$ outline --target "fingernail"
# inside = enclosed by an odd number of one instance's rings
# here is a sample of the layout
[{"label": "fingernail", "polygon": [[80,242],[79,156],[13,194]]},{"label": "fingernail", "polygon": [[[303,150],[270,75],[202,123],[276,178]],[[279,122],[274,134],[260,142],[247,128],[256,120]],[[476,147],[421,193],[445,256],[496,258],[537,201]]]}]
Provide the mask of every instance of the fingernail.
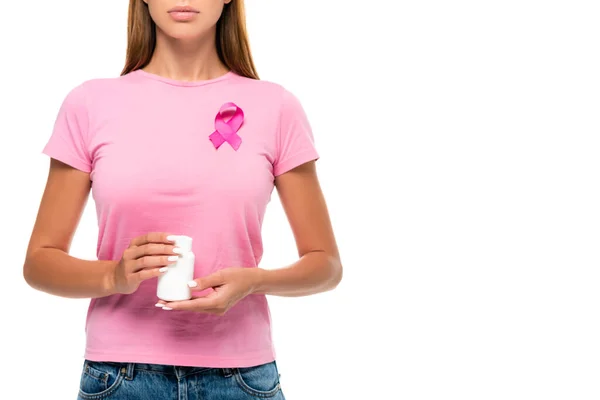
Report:
[{"label": "fingernail", "polygon": [[172,310],[172,308],[168,307],[164,307],[161,309],[165,310],[169,311],[167,310]]},{"label": "fingernail", "polygon": [[169,235],[168,237],[167,235],[167,240],[171,241],[175,241],[176,240],[176,236],[174,235]]},{"label": "fingernail", "polygon": [[177,247],[173,249],[173,253],[179,254],[183,254],[183,251],[181,250],[182,249]]},{"label": "fingernail", "polygon": [[195,281],[189,281],[188,284],[189,287],[192,288],[199,286],[197,285],[199,284]]},{"label": "fingernail", "polygon": [[159,272],[163,273],[167,271],[169,268],[167,267],[163,267],[159,269]]},{"label": "fingernail", "polygon": [[163,307],[163,304],[162,303],[159,303],[155,304],[155,307]]},{"label": "fingernail", "polygon": [[179,256],[169,256],[168,259],[168,261],[177,261],[179,258]]}]

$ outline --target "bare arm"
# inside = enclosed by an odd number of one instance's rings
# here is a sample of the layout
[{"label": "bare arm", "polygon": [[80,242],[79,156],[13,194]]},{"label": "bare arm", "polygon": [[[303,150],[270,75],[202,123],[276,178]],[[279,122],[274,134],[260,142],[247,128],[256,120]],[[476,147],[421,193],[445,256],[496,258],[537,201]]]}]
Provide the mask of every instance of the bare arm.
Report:
[{"label": "bare arm", "polygon": [[326,204],[317,176],[315,162],[311,161],[300,166],[277,177],[275,182],[281,201],[294,235],[300,258],[296,263],[283,268],[272,270],[259,269],[259,274],[255,288],[254,293],[258,293],[283,296],[303,296],[330,290],[336,287],[342,278],[342,266]]},{"label": "bare arm", "polygon": [[80,298],[102,297],[111,294],[109,276],[116,263],[111,261],[94,261],[82,260],[68,255],[73,236],[87,202],[91,185],[89,174],[71,167],[52,158],[46,185],[30,240],[23,269],[24,278],[29,285],[38,290],[63,297]]},{"label": "bare arm", "polygon": [[174,263],[177,257],[174,251],[174,243],[166,232],[151,232],[133,239],[119,261],[91,261],[79,259],[68,255],[72,239],[90,192],[90,179],[88,174],[52,159],[48,178],[27,252],[23,270],[24,278],[31,287],[58,296],[74,298],[97,298],[119,293],[127,294],[135,292],[142,281],[158,277],[166,271],[161,267]]}]

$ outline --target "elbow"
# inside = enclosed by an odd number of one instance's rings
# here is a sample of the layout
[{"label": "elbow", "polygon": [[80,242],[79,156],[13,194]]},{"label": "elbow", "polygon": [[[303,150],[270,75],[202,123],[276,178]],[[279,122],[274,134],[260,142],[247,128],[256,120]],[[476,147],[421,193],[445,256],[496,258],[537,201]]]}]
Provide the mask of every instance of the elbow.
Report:
[{"label": "elbow", "polygon": [[26,260],[23,266],[23,270],[22,272],[23,278],[27,284],[31,287],[34,287],[34,275],[31,266],[31,264]]},{"label": "elbow", "polygon": [[33,260],[35,252],[33,250],[31,253],[27,254],[23,266],[22,274],[23,278],[28,285],[36,290],[38,287],[38,277],[36,271],[35,265],[35,261]]},{"label": "elbow", "polygon": [[330,272],[328,282],[328,290],[332,290],[336,288],[341,282],[343,277],[343,269],[341,261],[339,257],[330,256],[329,259]]}]

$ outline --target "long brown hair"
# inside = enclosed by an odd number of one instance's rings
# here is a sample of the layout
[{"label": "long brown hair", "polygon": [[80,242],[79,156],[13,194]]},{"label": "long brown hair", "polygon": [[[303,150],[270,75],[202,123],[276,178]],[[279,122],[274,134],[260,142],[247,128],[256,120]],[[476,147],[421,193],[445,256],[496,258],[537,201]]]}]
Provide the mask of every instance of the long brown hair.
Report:
[{"label": "long brown hair", "polygon": [[[227,68],[239,75],[254,79],[259,79],[252,57],[246,28],[244,4],[243,0],[233,0],[229,3],[225,4],[223,12],[217,24],[216,41],[217,52],[220,59]],[[125,65],[121,73],[123,75],[144,67],[150,62],[156,45],[156,26],[150,15],[147,4],[142,0],[130,0],[128,20],[128,34],[126,60]]]}]

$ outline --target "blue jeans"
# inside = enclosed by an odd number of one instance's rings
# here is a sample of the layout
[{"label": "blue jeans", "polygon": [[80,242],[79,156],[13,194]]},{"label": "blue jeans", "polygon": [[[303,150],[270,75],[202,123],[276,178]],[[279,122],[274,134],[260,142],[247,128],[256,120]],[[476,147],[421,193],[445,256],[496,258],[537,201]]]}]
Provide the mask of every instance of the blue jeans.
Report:
[{"label": "blue jeans", "polygon": [[103,399],[118,400],[245,400],[260,399],[285,400],[279,381],[279,373],[275,362],[247,368],[214,368],[174,366],[151,364],[98,362],[85,360],[81,377],[78,400],[99,400]]}]

